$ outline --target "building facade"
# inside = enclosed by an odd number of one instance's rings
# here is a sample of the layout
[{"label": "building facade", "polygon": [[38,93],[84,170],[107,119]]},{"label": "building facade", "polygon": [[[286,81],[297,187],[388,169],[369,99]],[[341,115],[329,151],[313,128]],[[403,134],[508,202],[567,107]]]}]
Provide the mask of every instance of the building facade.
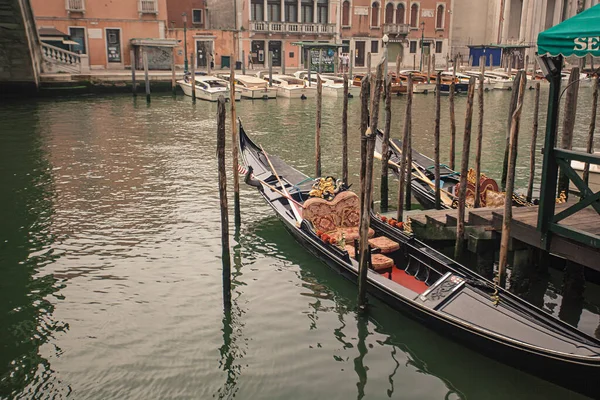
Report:
[{"label": "building facade", "polygon": [[383,36],[387,35],[389,39],[387,47],[390,64],[395,65],[398,55],[403,68],[425,68],[423,59],[431,55],[435,55],[435,65],[443,65],[448,54],[450,26],[451,19],[448,10],[448,1],[433,0],[405,1],[342,0],[341,5],[341,13],[339,21],[340,37],[345,52],[352,50],[354,66],[359,67],[366,67],[366,55],[371,52],[373,66],[383,57]]},{"label": "building facade", "polygon": [[304,62],[304,56],[299,46],[293,44],[300,42],[335,42],[337,31],[336,17],[339,13],[339,2],[334,0],[243,0],[241,4],[241,26],[239,51],[243,53],[245,58],[244,62],[248,65],[252,60],[252,66],[258,68],[268,67],[268,55],[273,54],[272,66],[279,68],[284,61],[286,66],[293,68],[300,68]]},{"label": "building facade", "polygon": [[[532,60],[536,50],[537,38],[539,33],[571,17],[584,10],[600,3],[600,0],[505,0],[501,2],[496,0],[475,1],[467,0],[455,0],[452,12],[453,19],[452,28],[452,54],[469,54],[468,45],[492,44],[529,46],[519,57],[528,57]],[[472,17],[477,14],[477,18]]]},{"label": "building facade", "polygon": [[193,63],[195,68],[200,70],[208,68],[209,60],[212,59],[212,67],[218,69],[230,67],[231,56],[236,50],[237,45],[234,41],[236,24],[235,17],[238,0],[166,0],[168,17],[168,24],[167,37],[177,41],[176,62],[177,66],[189,66]]},{"label": "building facade", "polygon": [[174,42],[166,40],[167,23],[167,13],[166,0],[137,0],[125,1],[97,0],[30,0],[38,28],[53,28],[68,35],[75,44],[70,44],[70,50],[75,53],[88,55],[90,69],[123,69],[131,66],[130,50],[136,49],[138,65],[141,65],[141,46],[147,46],[153,68],[168,68]]}]

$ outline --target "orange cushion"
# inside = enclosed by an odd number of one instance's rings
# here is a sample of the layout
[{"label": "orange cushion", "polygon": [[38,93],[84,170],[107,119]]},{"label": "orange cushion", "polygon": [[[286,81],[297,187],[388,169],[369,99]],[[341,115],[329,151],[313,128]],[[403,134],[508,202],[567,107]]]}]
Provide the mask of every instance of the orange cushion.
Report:
[{"label": "orange cushion", "polygon": [[381,236],[382,237],[373,238],[369,240],[369,244],[373,247],[381,249],[381,253],[385,254],[393,252],[399,249],[400,245],[387,237]]},{"label": "orange cushion", "polygon": [[[371,262],[374,270],[377,271],[392,268],[394,263],[392,259],[382,254],[371,254]],[[354,246],[346,245],[345,249],[347,250],[351,258],[355,258],[355,251]]]}]

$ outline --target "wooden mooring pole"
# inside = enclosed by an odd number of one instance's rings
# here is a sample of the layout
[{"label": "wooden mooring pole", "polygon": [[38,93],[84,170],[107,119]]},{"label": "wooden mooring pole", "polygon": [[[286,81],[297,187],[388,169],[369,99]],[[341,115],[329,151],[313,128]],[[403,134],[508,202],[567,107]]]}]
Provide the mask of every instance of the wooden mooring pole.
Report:
[{"label": "wooden mooring pole", "polygon": [[238,228],[241,222],[240,199],[240,186],[238,164],[239,166],[238,155],[238,145],[239,141],[238,136],[235,94],[235,55],[231,53],[230,74],[230,106],[231,120],[232,142],[233,173],[234,187],[234,218],[235,226]]},{"label": "wooden mooring pole", "polygon": [[196,94],[195,75],[195,71],[194,52],[190,53],[190,58],[191,62],[190,65],[191,71],[190,69],[191,74],[192,96],[192,102],[195,103],[196,101]]},{"label": "wooden mooring pole", "polygon": [[[509,155],[509,144],[511,128],[514,112],[516,108],[518,99],[519,85],[519,80],[515,78],[513,84],[511,91],[511,100],[509,104],[509,109],[507,123],[507,127],[505,139],[505,150],[504,154],[503,167],[501,179],[501,190],[504,191],[506,187],[507,174]],[[505,56],[505,61],[509,60]]]},{"label": "wooden mooring pole", "polygon": [[223,298],[225,310],[231,308],[231,263],[229,239],[229,228],[227,196],[227,182],[225,160],[225,121],[226,117],[225,98],[221,95],[218,100],[217,129],[217,153],[218,163],[219,189],[221,220],[221,233],[223,270],[222,274],[223,280]]},{"label": "wooden mooring pole", "polygon": [[531,142],[530,151],[530,167],[528,185],[527,193],[526,197],[528,202],[532,202],[533,191],[533,187],[535,172],[535,162],[536,146],[538,131],[539,112],[540,90],[540,83],[536,81],[535,88],[535,96],[533,118],[533,125]]},{"label": "wooden mooring pole", "polygon": [[[371,79],[369,74],[367,74],[362,78],[360,95],[361,99],[361,108],[360,131],[361,138],[363,137],[363,133],[366,132],[369,126],[369,116],[370,90]],[[359,177],[360,178],[359,182],[361,190],[360,193],[360,203],[362,204],[364,200],[364,194],[362,190],[364,183],[365,172],[364,168],[366,164],[362,160],[365,160],[367,149],[367,142],[361,140],[361,166]]]},{"label": "wooden mooring pole", "polygon": [[[273,73],[273,67],[272,63],[273,59],[273,52],[271,51],[269,51],[268,56],[269,57],[268,62],[269,80],[269,86],[272,87],[272,83],[273,81],[272,77]],[[309,67],[310,69],[310,64]]]},{"label": "wooden mooring pole", "polygon": [[349,78],[352,82],[353,78],[353,67],[354,61],[353,50],[350,50],[349,68]]},{"label": "wooden mooring pole", "polygon": [[410,187],[412,174],[411,173],[412,167],[409,163],[407,166],[407,154],[411,151],[408,147],[411,125],[412,101],[412,93],[413,87],[412,78],[412,74],[408,74],[408,80],[407,97],[403,137],[402,157],[400,165],[399,174],[398,201],[397,218],[398,221],[403,221],[403,217],[405,190],[405,185]]},{"label": "wooden mooring pole", "polygon": [[410,76],[410,83],[407,88],[407,104],[410,103],[410,109],[407,115],[408,133],[406,145],[406,151],[403,152],[406,158],[406,170],[405,203],[405,211],[411,211],[412,187],[411,185],[413,164],[412,159],[412,107],[414,91],[413,93],[414,84],[412,80],[412,76]]},{"label": "wooden mooring pole", "polygon": [[172,77],[171,82],[172,90],[172,94],[175,95],[177,86],[176,81],[176,71],[175,62],[176,50],[177,49],[173,48],[172,55],[172,61],[171,65]]},{"label": "wooden mooring pole", "polygon": [[136,64],[135,51],[131,49],[130,53],[130,57],[132,81],[132,89],[133,97],[137,97],[137,93],[136,72]]},{"label": "wooden mooring pole", "polygon": [[[588,135],[586,150],[589,154],[593,153],[593,139],[594,135],[598,103],[599,78],[598,76],[594,78],[593,88],[592,103],[591,118]],[[589,163],[585,163],[583,174],[583,179],[587,184],[589,180]]]},{"label": "wooden mooring pole", "polygon": [[344,94],[343,99],[342,122],[342,181],[348,185],[348,120],[348,105],[349,85],[348,76],[345,72],[343,77],[344,81]]},{"label": "wooden mooring pole", "polygon": [[399,75],[399,73],[401,66],[401,57],[400,52],[397,56],[396,61],[396,67],[395,71],[396,73],[396,77],[400,76]]},{"label": "wooden mooring pole", "polygon": [[467,176],[468,170],[471,136],[473,109],[473,105],[475,85],[475,77],[471,77],[469,83],[465,121],[461,167],[460,184],[459,191],[457,224],[455,249],[454,256],[455,260],[459,260],[461,258],[464,246],[464,225],[466,202]]},{"label": "wooden mooring pole", "polygon": [[144,68],[145,84],[146,97],[147,103],[150,103],[151,101],[150,80],[149,82],[148,60],[147,53],[145,49],[143,51],[143,64]]},{"label": "wooden mooring pole", "polygon": [[455,110],[455,87],[456,71],[458,59],[458,56],[455,56],[453,66],[452,80],[449,91],[449,103],[450,125],[450,148],[449,161],[450,169],[455,170],[455,159],[456,133]]},{"label": "wooden mooring pole", "polygon": [[315,177],[321,177],[321,146],[320,142],[321,132],[321,122],[322,100],[322,81],[320,76],[318,73],[317,78],[317,87],[316,110],[316,123],[315,146],[315,164],[316,168],[315,173]]},{"label": "wooden mooring pole", "polygon": [[480,70],[478,93],[478,129],[476,147],[475,168],[476,174],[474,208],[479,208],[480,206],[481,189],[480,185],[481,167],[481,158],[483,134],[484,103],[484,80],[483,65],[482,65],[484,57],[483,56],[479,58]]},{"label": "wooden mooring pole", "polygon": [[385,79],[385,88],[384,92],[385,106],[385,124],[383,132],[383,137],[381,161],[382,161],[381,168],[380,196],[381,200],[380,206],[382,212],[387,212],[389,206],[388,202],[389,196],[388,171],[389,151],[389,141],[391,125],[391,79],[389,75]]},{"label": "wooden mooring pole", "polygon": [[246,73],[246,60],[247,62],[245,55],[245,50],[242,50],[242,64],[241,62],[242,70],[242,74],[245,75]]},{"label": "wooden mooring pole", "polygon": [[514,181],[517,155],[520,118],[522,110],[524,90],[526,85],[526,73],[522,70],[517,73],[516,79],[518,88],[517,104],[512,119],[509,143],[509,158],[507,176],[507,181],[502,229],[498,273],[498,282],[501,287],[505,287],[506,279],[505,273],[508,261],[508,248],[511,230],[512,214],[512,197],[514,189]]},{"label": "wooden mooring pole", "polygon": [[[579,88],[579,83],[580,69],[577,67],[573,67],[571,71],[570,76],[566,90],[565,109],[564,114],[561,147],[563,149],[572,150],[573,136],[577,109],[577,103]],[[569,184],[569,180],[566,174],[561,168],[558,180],[558,194],[564,191],[564,192],[568,199]]]},{"label": "wooden mooring pole", "polygon": [[435,116],[434,139],[434,158],[435,194],[435,209],[441,209],[440,190],[440,131],[441,109],[441,95],[440,91],[441,83],[441,71],[437,73],[436,82],[436,90],[435,97],[436,101]]}]

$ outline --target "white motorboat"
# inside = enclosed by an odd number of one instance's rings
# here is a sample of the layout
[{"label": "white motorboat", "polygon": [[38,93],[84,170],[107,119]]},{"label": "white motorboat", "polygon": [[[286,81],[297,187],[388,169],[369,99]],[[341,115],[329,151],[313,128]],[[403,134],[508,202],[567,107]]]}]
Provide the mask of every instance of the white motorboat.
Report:
[{"label": "white motorboat", "polygon": [[[337,97],[342,98],[344,94],[344,79],[336,76],[313,73],[310,79],[310,87],[316,88],[318,78],[316,76],[321,76],[323,91],[322,90],[323,96],[330,97]],[[349,80],[348,85],[348,97],[352,98],[360,95],[360,87],[352,85],[352,81]],[[308,84],[308,73],[305,71],[298,71],[293,75],[299,79],[304,79]]]},{"label": "white motorboat", "polygon": [[[228,82],[225,80],[214,76],[204,75],[195,75],[196,98],[208,101],[217,101],[222,94],[226,100],[230,100],[230,91]],[[192,96],[192,77],[186,75],[183,80],[178,81],[178,83],[186,96]],[[237,101],[241,100],[241,90],[236,89],[235,94],[235,100]]]},{"label": "white motorboat", "polygon": [[[304,81],[293,76],[285,75],[272,75],[272,85],[277,88],[277,96],[279,97],[304,99],[316,97],[316,87],[306,87]],[[268,81],[270,77],[266,76],[263,80]]]},{"label": "white motorboat", "polygon": [[[277,88],[269,86],[267,81],[256,76],[236,74],[235,76],[236,84],[236,90],[241,90],[241,97],[251,99],[275,99],[277,96]],[[229,80],[229,74],[223,74],[223,79]]]},{"label": "white motorboat", "polygon": [[512,90],[513,82],[513,78],[509,75],[503,72],[493,71],[486,71],[484,74],[485,77],[490,79],[494,86],[494,89],[501,90]]},{"label": "white motorboat", "polygon": [[[495,88],[495,84],[490,77],[484,74],[484,80],[483,85],[484,91],[487,91],[492,90]],[[479,88],[480,82],[480,78],[481,72],[479,71],[465,71],[464,74],[469,77],[475,76],[476,80],[476,88]]]}]

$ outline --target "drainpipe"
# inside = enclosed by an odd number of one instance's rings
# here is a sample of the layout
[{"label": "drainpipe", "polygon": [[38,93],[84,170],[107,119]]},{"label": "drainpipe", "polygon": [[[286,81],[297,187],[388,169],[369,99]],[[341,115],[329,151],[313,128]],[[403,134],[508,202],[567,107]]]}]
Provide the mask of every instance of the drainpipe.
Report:
[{"label": "drainpipe", "polygon": [[449,54],[446,55],[448,56],[452,56],[453,52],[453,42],[452,44],[453,38],[453,31],[454,27],[453,23],[454,17],[454,6],[455,0],[451,0],[450,5],[450,9],[451,13],[450,14],[450,27],[448,31],[448,44]]}]

